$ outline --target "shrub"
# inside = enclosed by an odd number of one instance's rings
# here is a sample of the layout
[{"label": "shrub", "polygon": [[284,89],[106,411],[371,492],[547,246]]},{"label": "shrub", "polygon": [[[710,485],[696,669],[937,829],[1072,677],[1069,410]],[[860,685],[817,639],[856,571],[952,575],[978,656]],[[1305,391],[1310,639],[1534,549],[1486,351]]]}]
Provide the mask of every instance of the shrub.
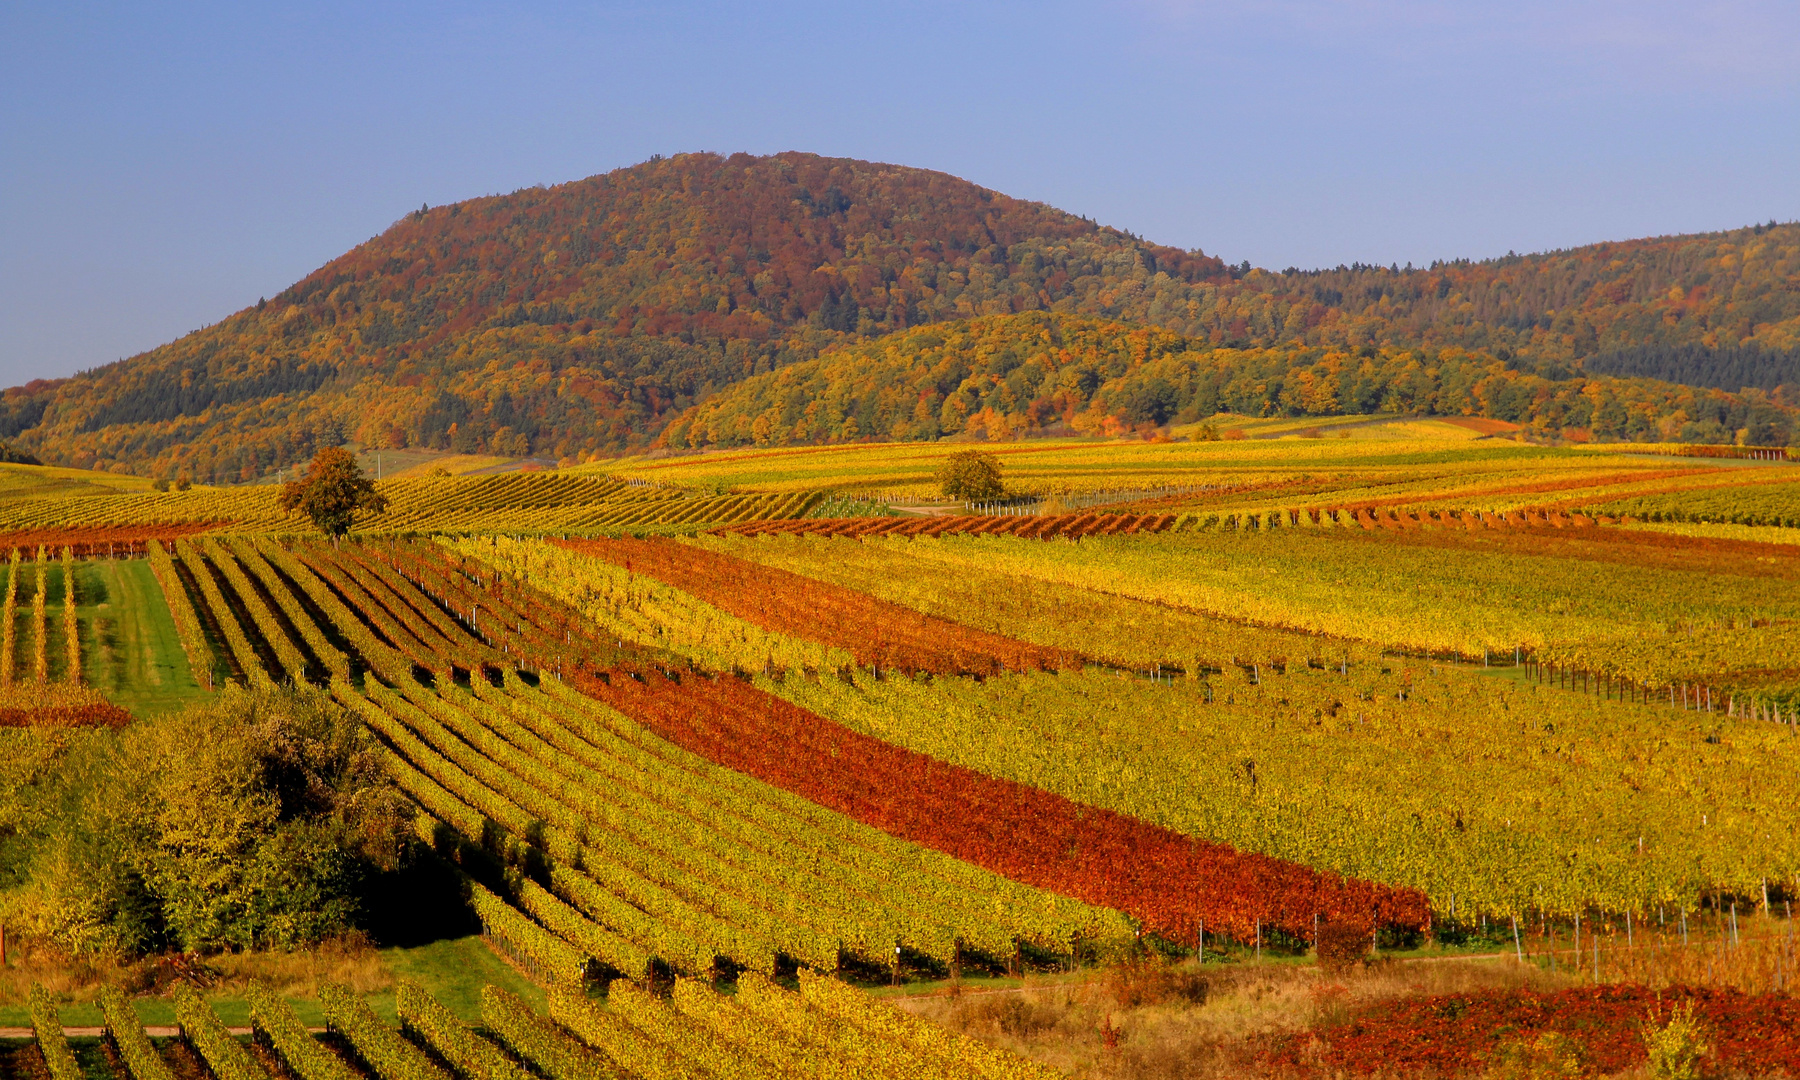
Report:
[{"label": "shrub", "polygon": [[1688,1001],[1676,1007],[1668,1023],[1658,1026],[1653,1013],[1643,1033],[1650,1069],[1659,1080],[1698,1080],[1703,1074],[1702,1068],[1703,1060],[1712,1050],[1705,1021],[1695,1014],[1694,1002]]},{"label": "shrub", "polygon": [[353,715],[310,688],[233,690],[179,713],[129,725],[116,736],[81,748],[80,755],[47,783],[44,805],[57,808],[31,852],[26,886],[14,894],[14,920],[77,952],[115,949],[128,953],[306,946],[359,928],[366,898],[401,861],[412,809],[382,769],[379,747]]},{"label": "shrub", "polygon": [[1353,924],[1341,922],[1323,922],[1319,928],[1315,951],[1319,966],[1329,972],[1337,972],[1361,962],[1366,958],[1371,941],[1370,932],[1366,929]]},{"label": "shrub", "polygon": [[1122,1008],[1161,1004],[1178,1000],[1197,1004],[1205,1001],[1209,991],[1209,981],[1197,971],[1175,968],[1158,955],[1152,954],[1146,957],[1132,958],[1107,968],[1102,983]]},{"label": "shrub", "polygon": [[1486,1075],[1487,1080],[1572,1080],[1583,1075],[1586,1055],[1582,1043],[1559,1032],[1545,1031],[1530,1041],[1519,1040],[1504,1043],[1496,1050]]}]

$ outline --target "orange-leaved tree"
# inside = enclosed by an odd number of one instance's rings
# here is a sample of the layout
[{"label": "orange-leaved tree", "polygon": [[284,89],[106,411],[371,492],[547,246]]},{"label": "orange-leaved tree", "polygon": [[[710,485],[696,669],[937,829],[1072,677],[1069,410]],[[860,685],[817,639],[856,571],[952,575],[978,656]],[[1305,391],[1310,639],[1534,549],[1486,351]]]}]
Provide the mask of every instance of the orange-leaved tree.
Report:
[{"label": "orange-leaved tree", "polygon": [[278,505],[284,510],[298,510],[308,516],[321,531],[335,538],[347,532],[359,511],[377,515],[385,510],[388,501],[362,472],[353,455],[340,447],[326,447],[316,453],[305,476],[283,485]]}]

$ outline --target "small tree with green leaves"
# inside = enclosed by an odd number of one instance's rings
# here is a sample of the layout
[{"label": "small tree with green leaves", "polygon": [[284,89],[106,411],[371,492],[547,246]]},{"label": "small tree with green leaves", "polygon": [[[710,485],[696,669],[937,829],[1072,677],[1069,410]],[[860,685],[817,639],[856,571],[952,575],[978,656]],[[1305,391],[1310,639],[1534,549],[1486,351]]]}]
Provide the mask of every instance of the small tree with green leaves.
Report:
[{"label": "small tree with green leaves", "polygon": [[340,447],[327,447],[316,452],[305,476],[283,485],[279,504],[284,511],[297,510],[309,517],[321,531],[334,538],[341,536],[347,532],[358,513],[378,514],[385,510],[388,500],[375,489],[374,483],[363,474],[353,455]]},{"label": "small tree with green leaves", "polygon": [[999,461],[994,455],[977,450],[971,449],[951,454],[939,468],[936,477],[946,498],[966,501],[971,500],[997,499],[1005,495]]}]

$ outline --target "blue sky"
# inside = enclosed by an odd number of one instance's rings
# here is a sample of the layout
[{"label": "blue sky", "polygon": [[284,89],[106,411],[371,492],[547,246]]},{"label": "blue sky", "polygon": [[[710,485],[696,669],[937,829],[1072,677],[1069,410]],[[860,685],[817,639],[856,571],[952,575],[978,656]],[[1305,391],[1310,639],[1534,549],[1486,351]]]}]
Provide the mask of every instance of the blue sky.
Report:
[{"label": "blue sky", "polygon": [[1058,3],[660,3],[72,5],[11,0],[0,7],[0,384],[63,375],[141,351],[209,323],[280,289],[419,206],[582,177],[668,152],[806,150],[935,168],[1169,243],[1272,268],[1484,256],[1800,217],[1800,11],[1791,0],[1455,3],[1412,0]]}]

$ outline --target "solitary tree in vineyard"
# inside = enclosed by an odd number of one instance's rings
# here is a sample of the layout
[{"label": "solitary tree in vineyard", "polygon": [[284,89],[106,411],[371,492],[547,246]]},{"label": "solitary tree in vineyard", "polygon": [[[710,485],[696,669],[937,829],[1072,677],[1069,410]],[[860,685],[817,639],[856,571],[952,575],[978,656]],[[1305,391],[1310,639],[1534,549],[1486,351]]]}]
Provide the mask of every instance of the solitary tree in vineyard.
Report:
[{"label": "solitary tree in vineyard", "polygon": [[340,447],[328,447],[317,451],[305,477],[284,484],[278,505],[284,510],[298,510],[307,515],[321,531],[334,538],[345,534],[359,511],[377,515],[386,509],[388,499],[375,490],[374,483],[364,476],[353,455]]},{"label": "solitary tree in vineyard", "polygon": [[952,454],[938,470],[937,476],[943,495],[947,498],[962,500],[994,499],[1004,495],[999,462],[994,455],[971,449]]}]

